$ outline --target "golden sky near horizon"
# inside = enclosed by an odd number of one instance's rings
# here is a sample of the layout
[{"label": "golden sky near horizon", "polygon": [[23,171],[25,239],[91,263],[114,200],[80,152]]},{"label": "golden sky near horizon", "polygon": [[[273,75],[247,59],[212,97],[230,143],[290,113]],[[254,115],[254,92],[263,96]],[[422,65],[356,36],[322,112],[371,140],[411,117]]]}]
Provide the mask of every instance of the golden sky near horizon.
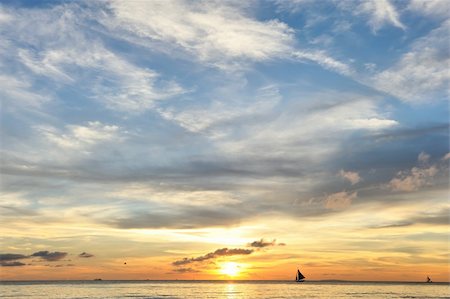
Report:
[{"label": "golden sky near horizon", "polygon": [[[28,229],[31,223],[18,219],[12,222],[14,229],[3,230],[2,242],[10,243],[2,249],[11,253],[18,250],[25,255],[55,247],[60,252],[68,252],[65,256],[53,261],[40,257],[27,257],[19,260],[28,265],[23,267],[2,267],[1,274],[3,280],[76,279],[204,279],[294,280],[297,266],[308,279],[315,280],[339,279],[344,280],[385,280],[422,281],[428,274],[436,281],[448,281],[449,274],[448,259],[448,240],[442,240],[441,236],[447,234],[447,228],[429,224],[418,224],[411,226],[383,227],[379,225],[427,208],[428,203],[407,208],[394,206],[381,210],[378,205],[360,207],[356,205],[345,212],[331,213],[324,220],[310,217],[300,220],[272,214],[236,226],[193,229],[114,229],[89,223],[84,219],[69,218],[66,222],[34,224],[33,230]],[[423,192],[422,196],[440,196],[444,199],[448,191]],[[242,251],[228,254],[210,254],[225,247],[229,251],[238,249]],[[93,257],[80,257],[79,253],[88,252]],[[173,263],[187,259],[186,263],[178,265]],[[426,240],[421,237],[425,234],[429,235]]]}]

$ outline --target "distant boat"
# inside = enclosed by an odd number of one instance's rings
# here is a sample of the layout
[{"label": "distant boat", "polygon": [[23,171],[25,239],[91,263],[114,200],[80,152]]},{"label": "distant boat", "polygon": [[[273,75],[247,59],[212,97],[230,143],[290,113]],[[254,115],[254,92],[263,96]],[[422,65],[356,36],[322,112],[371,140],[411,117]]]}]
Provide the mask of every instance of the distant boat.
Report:
[{"label": "distant boat", "polygon": [[305,277],[297,268],[297,272],[295,280],[297,282],[304,282],[304,279]]},{"label": "distant boat", "polygon": [[94,281],[102,281],[102,279],[100,278],[95,278]]},{"label": "distant boat", "polygon": [[432,283],[433,282],[429,276],[427,276],[427,281],[426,282],[428,283]]}]

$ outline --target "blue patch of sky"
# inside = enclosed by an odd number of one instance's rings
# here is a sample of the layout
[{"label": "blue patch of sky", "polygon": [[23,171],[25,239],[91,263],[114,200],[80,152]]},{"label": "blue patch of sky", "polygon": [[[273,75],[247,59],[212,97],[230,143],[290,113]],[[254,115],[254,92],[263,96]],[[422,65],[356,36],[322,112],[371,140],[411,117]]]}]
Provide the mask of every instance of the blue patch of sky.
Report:
[{"label": "blue patch of sky", "polygon": [[54,6],[63,3],[69,3],[73,1],[65,0],[2,0],[1,4],[6,5],[13,7],[28,8],[46,8]]},{"label": "blue patch of sky", "polygon": [[407,127],[422,126],[427,126],[446,123],[448,124],[449,106],[445,101],[438,101],[412,105],[404,102],[392,100],[392,104],[393,108],[393,117],[397,120],[399,120],[401,124]]}]

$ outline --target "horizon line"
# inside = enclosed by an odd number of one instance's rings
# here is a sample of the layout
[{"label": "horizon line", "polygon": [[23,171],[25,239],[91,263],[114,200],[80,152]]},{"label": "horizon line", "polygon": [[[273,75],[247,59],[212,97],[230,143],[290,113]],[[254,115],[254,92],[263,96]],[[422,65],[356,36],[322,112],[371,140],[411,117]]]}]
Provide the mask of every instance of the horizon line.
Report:
[{"label": "horizon line", "polygon": [[[173,282],[287,282],[298,283],[294,280],[288,280],[266,279],[99,279],[95,278],[93,279],[46,279],[24,280],[0,280],[0,283],[9,282],[82,282],[99,282],[97,283],[106,282]],[[440,283],[445,283],[450,284],[450,281],[434,281],[431,283],[424,281],[420,281],[384,280],[352,280],[332,279],[324,280],[306,280],[301,283],[316,282],[347,282],[370,283],[423,283],[427,284]]]}]

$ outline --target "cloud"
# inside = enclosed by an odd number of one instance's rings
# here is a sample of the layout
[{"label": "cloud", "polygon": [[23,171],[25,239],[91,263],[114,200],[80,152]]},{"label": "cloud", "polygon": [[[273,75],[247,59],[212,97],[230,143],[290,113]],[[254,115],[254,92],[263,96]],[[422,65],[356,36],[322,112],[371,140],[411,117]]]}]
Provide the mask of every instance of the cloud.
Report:
[{"label": "cloud", "polygon": [[344,75],[352,75],[353,71],[350,66],[329,56],[323,51],[319,51],[294,51],[292,54],[294,58],[301,60],[306,60],[314,62],[320,65],[326,69],[331,70]]},{"label": "cloud", "polygon": [[325,208],[329,209],[336,210],[344,209],[350,206],[353,200],[357,198],[357,193],[356,191],[351,193],[350,192],[342,191],[343,192],[338,192],[330,195],[326,197],[325,202]]},{"label": "cloud", "polygon": [[254,250],[250,249],[245,249],[237,248],[231,249],[225,248],[221,248],[223,249],[218,249],[205,255],[193,258],[183,258],[182,260],[178,260],[172,263],[172,265],[177,266],[179,266],[189,264],[195,262],[202,262],[206,260],[216,259],[217,258],[225,256],[244,255],[248,255],[254,252]]},{"label": "cloud", "polygon": [[[398,122],[389,118],[388,113],[381,113],[375,98],[356,94],[328,92],[324,91],[302,96],[308,99],[307,103],[285,103],[284,111],[280,113],[273,111],[271,115],[260,122],[250,123],[240,123],[239,131],[235,133],[239,138],[234,138],[235,134],[227,134],[219,143],[221,151],[227,154],[228,159],[235,158],[245,163],[257,160],[260,168],[274,159],[287,160],[301,160],[305,163],[311,163],[329,156],[337,149],[345,136],[356,130],[375,132],[396,126]],[[283,164],[277,165],[270,165],[276,169],[280,168]],[[307,166],[296,165],[303,170]],[[379,120],[372,123],[373,118]]]},{"label": "cloud", "polygon": [[201,272],[197,270],[192,268],[177,268],[171,271],[174,273],[196,273]]},{"label": "cloud", "polygon": [[410,192],[415,191],[424,186],[431,184],[431,181],[439,171],[439,169],[436,165],[432,165],[428,166],[426,163],[430,157],[427,153],[421,152],[418,157],[418,160],[422,165],[418,167],[414,167],[409,170],[405,171],[401,171],[397,173],[396,177],[391,180],[388,185],[391,190],[395,191],[399,191]]},{"label": "cloud", "polygon": [[435,211],[431,211],[423,212],[393,223],[379,225],[370,227],[375,229],[384,228],[390,228],[405,227],[420,224],[433,225],[440,225],[447,226],[450,222],[450,216],[449,218],[450,208],[445,208]]},{"label": "cloud", "polygon": [[110,1],[110,7],[116,20],[103,20],[106,26],[115,29],[122,29],[128,35],[138,36],[140,41],[145,40],[152,45],[156,40],[175,48],[179,48],[193,55],[201,61],[207,62],[220,67],[224,67],[235,59],[259,61],[284,56],[290,49],[294,38],[292,29],[287,25],[277,20],[271,20],[263,22],[251,18],[247,12],[246,6],[233,2],[234,6],[226,2],[215,2],[201,1],[197,2],[179,1],[159,1],[137,2]]},{"label": "cloud", "polygon": [[315,2],[312,0],[272,0],[277,6],[278,10],[281,11],[289,12],[294,13],[298,12],[301,8],[302,6],[307,5]]},{"label": "cloud", "polygon": [[79,254],[78,257],[83,258],[90,258],[95,256],[92,254],[90,254],[86,252],[83,252]]},{"label": "cloud", "polygon": [[[41,9],[10,9],[10,14],[14,21],[6,23],[2,32],[7,36],[8,42],[4,44],[4,55],[0,55],[0,62],[8,67],[8,73],[0,78],[0,85],[7,85],[12,87],[7,91],[3,91],[10,98],[16,97],[30,105],[37,105],[49,100],[45,93],[34,87],[34,83],[39,83],[38,86],[57,91],[63,87],[72,86],[76,88],[80,95],[93,99],[113,110],[131,113],[140,113],[154,108],[156,102],[187,92],[173,80],[165,80],[155,71],[147,67],[142,67],[135,64],[116,51],[110,50],[95,31],[96,38],[92,38],[92,18],[99,18],[102,14],[101,5],[83,6],[74,3],[64,5],[56,5]],[[18,53],[13,55],[7,53]]]},{"label": "cloud", "polygon": [[27,264],[18,261],[14,261],[12,262],[0,262],[0,266],[5,267],[13,267],[20,266],[24,266]]},{"label": "cloud", "polygon": [[48,126],[37,126],[36,128],[39,133],[49,141],[54,144],[63,149],[82,150],[100,143],[114,140],[116,142],[121,140],[119,133],[120,133],[120,128],[115,125],[107,125],[97,121],[91,121],[84,125],[66,125],[65,130],[64,131]]},{"label": "cloud", "polygon": [[[122,31],[119,35],[129,41],[152,48],[164,49],[168,52],[167,47],[173,51],[182,51],[197,58],[201,62],[223,69],[232,70],[245,68],[248,62],[254,62],[278,59],[288,59],[292,58],[311,61],[320,65],[326,69],[346,75],[352,74],[351,67],[331,57],[323,51],[300,49],[295,42],[295,31],[286,24],[276,19],[262,21],[256,20],[252,14],[252,3],[242,4],[235,2],[216,2],[200,1],[196,2],[182,1],[164,1],[134,2],[112,1],[110,3],[115,19],[115,23],[108,19],[101,22],[113,32]],[[163,43],[165,47],[158,46],[158,43]]]},{"label": "cloud", "polygon": [[339,173],[340,176],[346,179],[353,185],[354,185],[361,181],[361,178],[358,173],[359,172],[345,171],[341,169]]},{"label": "cloud", "polygon": [[439,27],[433,30],[427,35],[415,41],[412,45],[410,50],[401,56],[400,60],[394,65],[375,75],[370,79],[374,87],[397,97],[405,102],[412,103],[423,103],[437,101],[443,99],[447,96],[450,73],[447,66],[450,64],[450,52],[449,54],[446,38],[450,29],[450,20],[447,20]]},{"label": "cloud", "polygon": [[437,174],[438,170],[433,164],[431,167],[425,168],[414,167],[408,171],[401,171],[397,173],[396,177],[389,182],[389,186],[391,190],[396,191],[401,191],[410,192],[415,191],[424,186],[430,184],[430,180]]},{"label": "cloud", "polygon": [[12,254],[8,253],[6,254],[0,254],[0,262],[4,262],[17,260],[22,259],[24,259],[30,257],[22,254]]},{"label": "cloud", "polygon": [[449,1],[445,0],[432,0],[434,1],[426,0],[411,0],[408,5],[407,9],[416,13],[425,15],[438,17],[443,18],[447,18],[450,10],[450,5]]},{"label": "cloud", "polygon": [[[211,227],[235,224],[239,222],[241,218],[245,217],[245,211],[237,209],[237,205],[222,205],[214,207],[212,206],[198,206],[180,205],[176,206],[172,205],[155,203],[150,203],[147,208],[151,207],[152,212],[134,211],[129,211],[127,216],[108,214],[106,218],[101,220],[110,225],[124,229],[135,228],[166,228],[189,229],[203,227]],[[117,210],[121,212],[122,210]]]},{"label": "cloud", "polygon": [[429,160],[431,156],[428,154],[424,152],[421,152],[418,157],[418,161],[419,163],[424,164],[428,163]]},{"label": "cloud", "polygon": [[31,257],[39,257],[47,261],[57,261],[62,259],[67,256],[67,252],[55,252],[43,251],[39,251],[32,254]]},{"label": "cloud", "polygon": [[248,246],[252,247],[261,248],[270,246],[274,246],[276,245],[276,241],[275,239],[271,242],[264,241],[264,239],[259,239],[261,240],[251,242]]},{"label": "cloud", "polygon": [[[400,16],[395,6],[390,0],[348,0],[346,1],[330,1],[326,4],[336,6],[332,9],[339,9],[357,16],[363,17],[367,24],[371,29],[374,34],[383,27],[390,25],[405,30],[406,28],[404,24],[400,21]],[[316,4],[315,1],[307,0],[273,0],[277,6],[279,10],[288,11],[286,12],[295,13],[301,11],[301,8],[307,7],[309,8]],[[323,21],[321,20],[325,19],[323,15],[317,15],[310,19]],[[348,22],[344,27],[348,31]]]},{"label": "cloud", "polygon": [[10,267],[17,266],[22,266],[27,265],[23,263],[16,260],[26,259],[34,257],[39,257],[47,261],[57,261],[62,259],[68,254],[65,252],[55,252],[43,251],[39,251],[30,255],[16,254],[6,253],[8,254],[0,254],[0,266]]},{"label": "cloud", "polygon": [[391,25],[404,30],[406,29],[405,25],[401,21],[398,13],[394,5],[388,0],[366,0],[359,2],[356,2],[359,3],[354,10],[354,13],[358,15],[365,15],[369,17],[368,24],[371,28],[374,33],[375,33],[379,30],[386,25]]},{"label": "cloud", "polygon": [[221,90],[214,96],[218,98],[225,98],[222,100],[214,100],[209,106],[203,105],[200,107],[184,107],[181,109],[172,107],[158,110],[163,118],[176,122],[182,127],[191,132],[198,133],[198,132],[207,133],[212,136],[223,137],[223,134],[218,133],[217,126],[232,126],[234,120],[242,120],[248,118],[252,119],[263,116],[271,112],[281,100],[278,88],[273,85],[269,85],[258,88],[255,93],[247,96],[242,95],[242,90],[233,91],[231,87],[225,91]]},{"label": "cloud", "polygon": [[277,246],[275,245],[282,246],[286,246],[286,244],[284,243],[276,243],[276,239],[272,240],[271,242],[267,241],[263,240],[265,239],[259,239],[261,240],[254,241],[248,244],[249,247],[260,248],[262,248],[272,246]]},{"label": "cloud", "polygon": [[36,109],[40,107],[51,99],[51,97],[43,91],[37,90],[34,88],[30,78],[24,76],[20,77],[7,74],[0,74],[0,94],[5,102],[9,105],[19,107],[25,109]]}]

